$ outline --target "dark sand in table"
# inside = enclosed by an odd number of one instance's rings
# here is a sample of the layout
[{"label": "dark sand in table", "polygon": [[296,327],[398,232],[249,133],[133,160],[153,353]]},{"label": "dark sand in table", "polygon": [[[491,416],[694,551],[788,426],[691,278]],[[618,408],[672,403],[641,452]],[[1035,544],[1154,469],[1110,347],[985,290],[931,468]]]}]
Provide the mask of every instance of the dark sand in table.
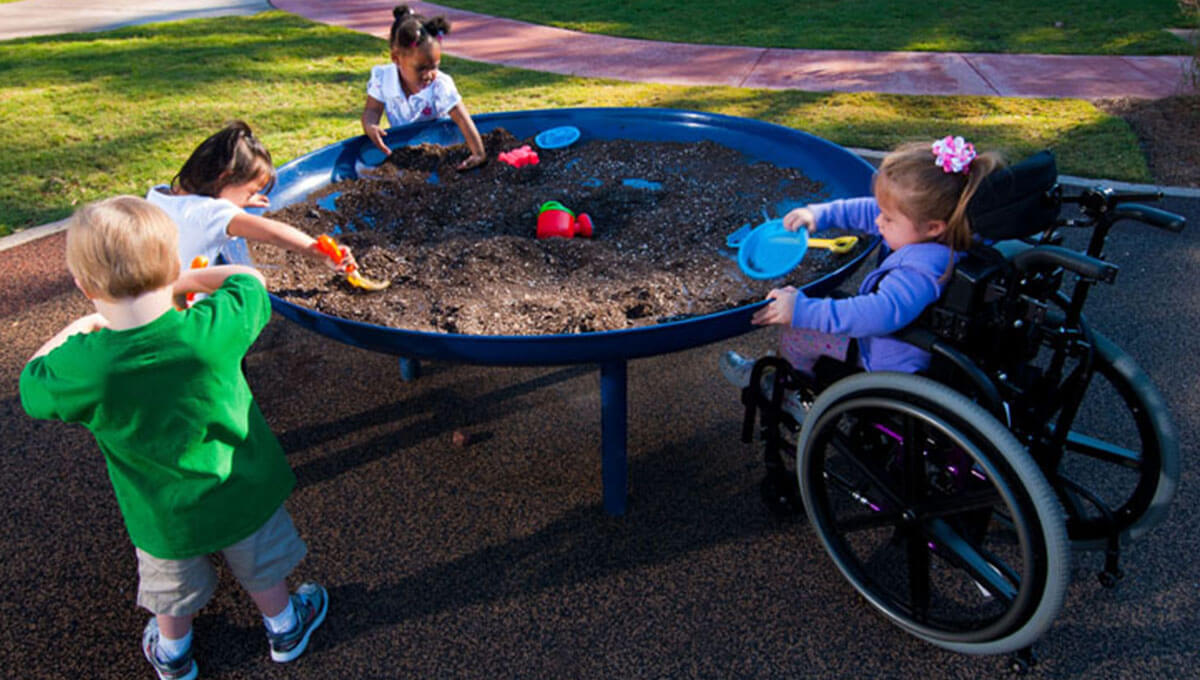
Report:
[{"label": "dark sand in table", "polygon": [[[466,155],[465,147],[423,146],[398,148],[372,178],[345,181],[271,215],[313,234],[332,233],[353,249],[366,277],[392,281],[385,292],[364,293],[302,257],[260,244],[252,248],[255,261],[276,267],[267,271],[271,289],[288,301],[340,317],[398,328],[486,335],[530,335],[616,330],[720,311],[760,300],[773,288],[788,284],[800,286],[824,275],[855,256],[811,249],[801,266],[786,277],[761,282],[743,275],[725,237],[745,223],[758,224],[781,200],[817,200],[826,194],[800,170],[747,161],[740,152],[712,143],[592,141],[556,150],[539,150],[539,164],[517,168],[495,160],[496,154],[529,143],[499,129],[484,136],[491,161],[480,169],[459,173],[453,169]],[[591,217],[596,229],[593,238],[535,238],[539,206],[550,199]],[[336,193],[335,210],[325,209],[322,197]]]}]

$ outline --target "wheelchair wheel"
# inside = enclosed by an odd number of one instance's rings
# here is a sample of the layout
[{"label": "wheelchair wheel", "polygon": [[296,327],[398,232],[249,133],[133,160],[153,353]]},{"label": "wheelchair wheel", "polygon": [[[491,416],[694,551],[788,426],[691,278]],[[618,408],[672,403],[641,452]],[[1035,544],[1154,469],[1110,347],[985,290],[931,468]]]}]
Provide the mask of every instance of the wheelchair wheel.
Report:
[{"label": "wheelchair wheel", "polygon": [[[1093,331],[1094,349],[1094,372],[1060,454],[1054,485],[1068,512],[1067,530],[1076,549],[1104,549],[1113,521],[1123,544],[1137,538],[1162,522],[1173,499],[1180,473],[1179,439],[1164,399],[1132,357],[1102,335]],[[1096,508],[1096,499],[1106,506],[1108,515]]]},{"label": "wheelchair wheel", "polygon": [[894,373],[867,373],[840,380],[822,393],[806,417],[798,449],[797,466],[805,509],[827,552],[845,577],[880,612],[913,635],[943,648],[969,654],[1002,654],[1030,646],[1050,626],[1061,607],[1069,575],[1070,554],[1061,507],[1041,471],[1007,429],[976,404],[954,390],[924,377]]}]

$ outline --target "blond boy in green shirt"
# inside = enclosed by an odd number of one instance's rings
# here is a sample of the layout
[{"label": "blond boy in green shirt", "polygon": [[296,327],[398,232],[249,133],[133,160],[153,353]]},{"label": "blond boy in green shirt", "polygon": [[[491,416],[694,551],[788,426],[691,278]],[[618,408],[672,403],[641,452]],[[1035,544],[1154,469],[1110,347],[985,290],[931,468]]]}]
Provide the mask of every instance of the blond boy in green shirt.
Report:
[{"label": "blond boy in green shirt", "polygon": [[[289,464],[252,396],[241,369],[242,358],[270,318],[270,305],[261,274],[247,266],[221,266],[179,272],[177,227],[161,209],[138,197],[122,196],[85,206],[72,217],[67,232],[67,263],[77,286],[94,303],[97,313],[76,320],[44,344],[29,361],[20,378],[21,403],[30,416],[82,424],[92,432],[106,460],[107,470],[139,563],[138,604],[154,613],[143,633],[143,652],[161,680],[191,680],[199,674],[191,653],[192,618],[212,596],[218,579],[208,555],[219,552],[263,614],[273,660],[283,662],[298,657],[327,613],[328,594],[320,585],[306,583],[289,596],[285,579],[307,552],[282,504],[296,483]],[[176,310],[171,300],[192,291],[210,295],[187,310]]]}]

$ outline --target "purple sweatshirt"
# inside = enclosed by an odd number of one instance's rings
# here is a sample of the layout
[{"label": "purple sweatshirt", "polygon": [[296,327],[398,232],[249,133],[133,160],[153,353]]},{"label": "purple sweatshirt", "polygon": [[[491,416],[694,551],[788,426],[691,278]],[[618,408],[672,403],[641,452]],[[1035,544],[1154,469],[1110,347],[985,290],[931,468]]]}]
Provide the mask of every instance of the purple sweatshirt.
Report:
[{"label": "purple sweatshirt", "polygon": [[[791,326],[858,338],[861,365],[868,371],[890,371],[915,372],[928,368],[929,354],[911,345],[888,336],[914,321],[924,309],[939,298],[945,284],[940,279],[949,267],[952,250],[943,244],[930,242],[909,245],[887,255],[877,269],[867,274],[856,296],[838,299],[797,296]],[[837,200],[808,206],[815,216],[817,229],[840,227],[879,234],[875,221],[881,210],[873,197]]]}]

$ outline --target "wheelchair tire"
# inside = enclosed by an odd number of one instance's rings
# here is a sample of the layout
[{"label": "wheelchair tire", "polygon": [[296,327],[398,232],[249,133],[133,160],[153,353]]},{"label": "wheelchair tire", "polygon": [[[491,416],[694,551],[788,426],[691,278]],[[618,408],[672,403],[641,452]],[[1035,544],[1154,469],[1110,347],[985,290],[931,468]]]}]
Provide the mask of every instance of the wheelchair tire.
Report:
[{"label": "wheelchair tire", "polygon": [[1061,608],[1070,572],[1070,549],[1061,507],[1045,476],[1010,432],[985,410],[956,391],[924,377],[897,373],[865,373],[839,380],[819,395],[805,421],[797,451],[797,470],[806,513],[830,557],[849,582],[883,615],[915,636],[943,648],[967,654],[1003,654],[1028,647],[1050,627]]},{"label": "wheelchair tire", "polygon": [[[1098,332],[1092,331],[1094,342],[1094,373],[1059,461],[1057,473],[1078,483],[1105,502],[1111,511],[1122,544],[1132,542],[1164,520],[1175,493],[1180,473],[1179,438],[1165,401],[1153,383],[1131,356]],[[1109,530],[1109,522],[1094,510],[1094,506],[1062,482],[1055,480],[1054,485],[1068,513],[1067,530],[1074,547],[1081,550],[1104,549]]]}]

